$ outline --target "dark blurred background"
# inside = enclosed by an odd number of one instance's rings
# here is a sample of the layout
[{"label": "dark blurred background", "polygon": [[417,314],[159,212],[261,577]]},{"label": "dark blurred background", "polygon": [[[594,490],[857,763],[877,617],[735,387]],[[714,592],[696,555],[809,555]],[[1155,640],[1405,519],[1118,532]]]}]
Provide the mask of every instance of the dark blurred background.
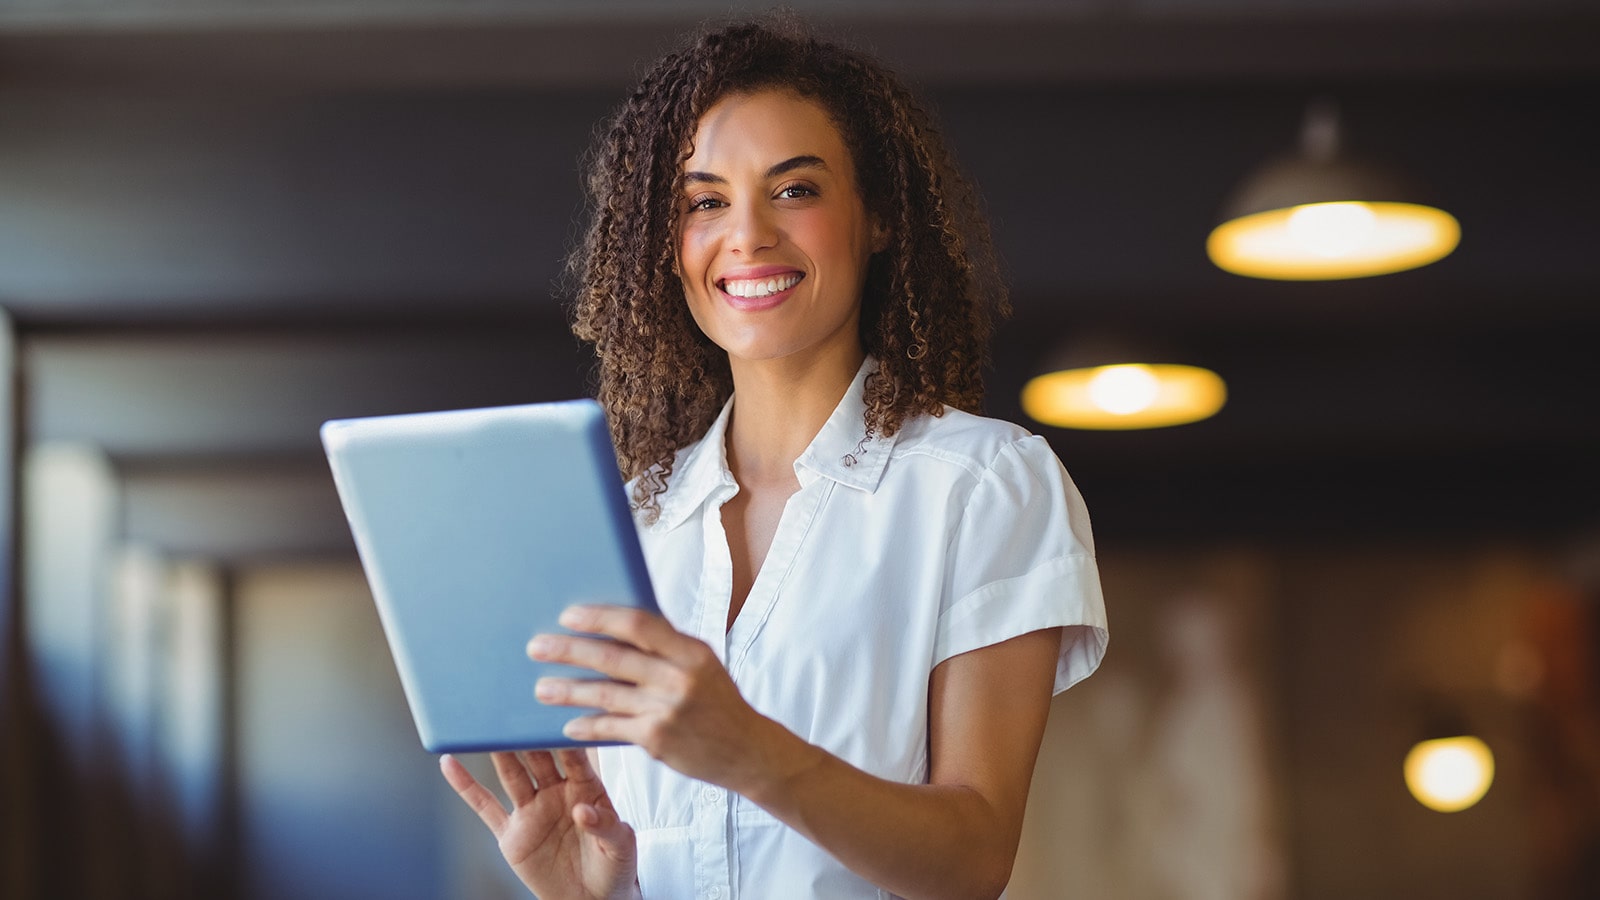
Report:
[{"label": "dark blurred background", "polygon": [[[1086,496],[1095,522],[1115,640],[1104,672],[1056,701],[1011,897],[1579,897],[1600,895],[1600,688],[1595,601],[1600,597],[1600,126],[1600,7],[1580,0],[1173,0],[1154,2],[793,2],[820,29],[877,52],[919,89],[987,204],[1017,311],[997,340],[988,411],[1047,434]],[[588,393],[589,356],[567,333],[558,273],[580,223],[580,161],[596,129],[654,57],[699,21],[758,5],[500,0],[3,0],[0,4],[0,307],[8,315],[10,552],[0,613],[0,897],[510,897],[489,839],[456,807],[415,740],[316,438],[325,418],[566,398]],[[1462,222],[1460,249],[1437,264],[1394,275],[1321,284],[1249,280],[1213,268],[1203,246],[1231,189],[1259,164],[1294,150],[1308,102],[1335,101],[1349,150],[1404,170]],[[1229,383],[1229,404],[1212,420],[1151,432],[1068,432],[1027,421],[1017,399],[1022,383],[1071,340],[1109,336],[1214,369]],[[1497,779],[1481,804],[1457,814],[1426,811],[1405,792],[1400,760],[1445,708],[1496,751]]]}]

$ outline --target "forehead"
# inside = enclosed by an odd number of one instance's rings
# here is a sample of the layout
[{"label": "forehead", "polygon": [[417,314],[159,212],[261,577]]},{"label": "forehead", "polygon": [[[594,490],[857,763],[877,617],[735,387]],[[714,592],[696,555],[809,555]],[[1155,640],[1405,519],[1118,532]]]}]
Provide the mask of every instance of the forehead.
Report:
[{"label": "forehead", "polygon": [[685,162],[685,170],[714,171],[719,168],[746,165],[761,168],[802,154],[821,157],[833,169],[849,165],[851,160],[843,139],[829,114],[819,103],[788,91],[774,89],[728,95],[720,99],[702,115],[696,125],[691,154]]}]

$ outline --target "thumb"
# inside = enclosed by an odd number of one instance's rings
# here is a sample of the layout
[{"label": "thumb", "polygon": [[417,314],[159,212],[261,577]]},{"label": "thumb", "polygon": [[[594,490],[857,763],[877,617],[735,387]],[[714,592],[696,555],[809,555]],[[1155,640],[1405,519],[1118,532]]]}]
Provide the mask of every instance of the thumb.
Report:
[{"label": "thumb", "polygon": [[573,806],[571,813],[574,822],[582,833],[595,839],[608,854],[616,859],[631,860],[635,854],[635,842],[633,829],[625,823],[609,805],[602,806],[586,803],[578,803]]}]

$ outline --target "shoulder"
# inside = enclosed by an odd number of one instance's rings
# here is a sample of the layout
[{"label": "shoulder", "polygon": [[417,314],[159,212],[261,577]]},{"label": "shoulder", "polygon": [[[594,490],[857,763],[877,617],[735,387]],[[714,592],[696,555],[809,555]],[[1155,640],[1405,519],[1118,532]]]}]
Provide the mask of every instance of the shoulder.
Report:
[{"label": "shoulder", "polygon": [[921,458],[939,461],[965,469],[974,477],[980,477],[1005,456],[1020,452],[1030,456],[1044,455],[1054,461],[1055,456],[1045,439],[1012,422],[976,415],[946,406],[942,416],[923,415],[906,422],[897,435],[891,455],[892,460]]},{"label": "shoulder", "polygon": [[[1047,440],[1017,424],[947,408],[943,417],[924,416],[908,423],[890,458],[900,471],[901,484],[936,485],[942,478],[932,467],[940,467],[949,480],[950,498],[972,539],[996,552],[1008,559],[1032,540],[1034,548],[1058,556],[1093,556],[1094,547],[1087,509],[1072,478]],[[994,536],[1004,536],[1004,549],[993,543]],[[925,465],[917,460],[938,461]]]}]

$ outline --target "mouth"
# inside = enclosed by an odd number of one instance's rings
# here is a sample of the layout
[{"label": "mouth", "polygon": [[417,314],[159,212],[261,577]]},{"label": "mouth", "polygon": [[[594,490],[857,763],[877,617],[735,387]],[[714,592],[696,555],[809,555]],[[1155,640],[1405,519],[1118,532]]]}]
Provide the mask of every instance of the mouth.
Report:
[{"label": "mouth", "polygon": [[716,284],[721,291],[733,298],[749,301],[758,301],[768,299],[789,291],[804,278],[804,274],[799,272],[790,272],[763,278],[745,279],[721,279]]}]

